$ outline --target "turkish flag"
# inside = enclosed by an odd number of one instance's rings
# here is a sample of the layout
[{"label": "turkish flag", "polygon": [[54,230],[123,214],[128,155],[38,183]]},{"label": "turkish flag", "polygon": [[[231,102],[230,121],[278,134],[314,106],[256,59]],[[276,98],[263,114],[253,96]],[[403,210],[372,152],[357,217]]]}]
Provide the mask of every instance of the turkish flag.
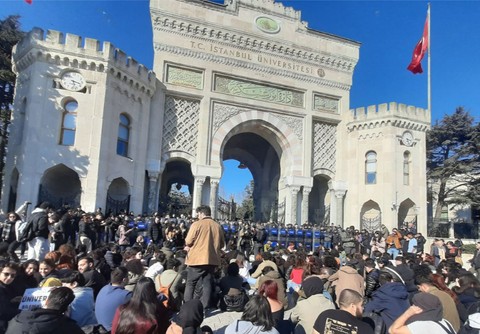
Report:
[{"label": "turkish flag", "polygon": [[429,45],[428,34],[428,15],[425,22],[424,29],[422,37],[417,44],[414,49],[411,62],[407,68],[410,71],[415,74],[419,73],[423,73],[423,68],[422,70],[421,62],[427,50]]},{"label": "turkish flag", "polygon": [[32,4],[32,0],[25,0],[26,3],[31,4]]}]

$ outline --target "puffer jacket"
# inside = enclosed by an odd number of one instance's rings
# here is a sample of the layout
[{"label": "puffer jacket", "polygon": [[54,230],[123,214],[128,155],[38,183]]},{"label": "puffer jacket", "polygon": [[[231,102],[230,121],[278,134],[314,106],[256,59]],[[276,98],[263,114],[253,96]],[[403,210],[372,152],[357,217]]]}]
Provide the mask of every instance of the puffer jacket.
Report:
[{"label": "puffer jacket", "polygon": [[408,298],[409,294],[404,284],[397,282],[391,282],[383,285],[372,294],[372,300],[364,306],[364,313],[373,312],[379,313],[386,325],[388,329],[391,325],[410,305]]},{"label": "puffer jacket", "polygon": [[371,272],[366,275],[366,279],[365,280],[366,284],[365,295],[366,297],[371,298],[373,293],[379,286],[379,277],[380,273],[378,269],[373,269]]},{"label": "puffer jacket", "polygon": [[75,321],[60,313],[59,311],[46,309],[36,309],[38,310],[31,311],[27,310],[23,311],[10,321],[6,334],[22,334],[26,333],[33,334],[62,334],[66,333],[71,334],[84,334],[84,333]]}]

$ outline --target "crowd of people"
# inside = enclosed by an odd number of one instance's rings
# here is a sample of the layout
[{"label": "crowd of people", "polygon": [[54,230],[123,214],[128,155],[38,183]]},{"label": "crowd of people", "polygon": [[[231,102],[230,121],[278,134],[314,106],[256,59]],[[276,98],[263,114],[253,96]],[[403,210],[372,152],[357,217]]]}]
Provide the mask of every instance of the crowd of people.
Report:
[{"label": "crowd of people", "polygon": [[[196,208],[197,218],[156,215],[150,218],[123,213],[105,216],[100,209],[91,214],[77,209],[52,210],[49,203],[41,203],[24,221],[18,213],[10,212],[1,227],[0,256],[0,333],[108,333],[117,334],[136,333],[187,334],[213,333],[212,328],[202,325],[205,318],[217,312],[239,312],[240,318],[226,327],[224,333],[315,334],[423,333],[426,329],[436,333],[480,333],[480,241],[469,266],[461,260],[462,242],[437,239],[431,244],[412,226],[401,229],[370,231],[330,226],[322,228],[318,246],[311,250],[302,243],[291,241],[283,246],[269,239],[266,224],[242,222],[222,224],[213,220],[208,205]],[[36,290],[48,293],[35,306],[25,307],[25,303]]]}]

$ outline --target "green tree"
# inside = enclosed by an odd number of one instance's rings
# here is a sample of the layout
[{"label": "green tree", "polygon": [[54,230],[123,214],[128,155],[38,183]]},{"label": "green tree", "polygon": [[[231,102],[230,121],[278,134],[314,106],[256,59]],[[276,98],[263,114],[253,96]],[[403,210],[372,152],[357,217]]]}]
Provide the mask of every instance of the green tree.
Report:
[{"label": "green tree", "polygon": [[245,187],[243,200],[242,201],[241,205],[237,208],[236,213],[236,218],[238,219],[253,220],[254,218],[254,203],[253,198],[254,186],[254,182],[252,179],[249,184]]},{"label": "green tree", "polygon": [[478,192],[479,165],[478,146],[479,134],[478,136],[479,124],[475,125],[473,117],[460,106],[452,115],[445,115],[443,119],[436,123],[427,134],[427,171],[429,180],[435,185],[436,195],[436,208],[433,217],[437,219],[441,217],[442,209],[445,205],[468,204],[474,204],[476,195],[470,192],[476,188]]},{"label": "green tree", "polygon": [[19,16],[13,15],[7,17],[3,20],[0,20],[0,190],[3,184],[6,150],[8,142],[8,133],[11,116],[13,99],[14,95],[15,81],[16,77],[12,70],[12,65],[11,61],[12,55],[12,47],[25,35],[20,29]]}]

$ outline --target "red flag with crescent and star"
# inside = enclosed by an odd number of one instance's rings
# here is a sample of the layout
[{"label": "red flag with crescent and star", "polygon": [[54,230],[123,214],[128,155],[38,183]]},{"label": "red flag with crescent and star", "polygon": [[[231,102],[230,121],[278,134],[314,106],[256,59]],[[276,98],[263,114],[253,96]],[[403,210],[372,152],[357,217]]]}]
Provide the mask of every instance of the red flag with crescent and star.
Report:
[{"label": "red flag with crescent and star", "polygon": [[429,20],[428,16],[427,16],[424,27],[423,35],[415,47],[413,53],[411,62],[407,68],[410,71],[415,74],[419,73],[423,73],[423,68],[422,70],[421,62],[424,56],[428,49],[429,44],[428,35],[429,24],[428,20]]}]

